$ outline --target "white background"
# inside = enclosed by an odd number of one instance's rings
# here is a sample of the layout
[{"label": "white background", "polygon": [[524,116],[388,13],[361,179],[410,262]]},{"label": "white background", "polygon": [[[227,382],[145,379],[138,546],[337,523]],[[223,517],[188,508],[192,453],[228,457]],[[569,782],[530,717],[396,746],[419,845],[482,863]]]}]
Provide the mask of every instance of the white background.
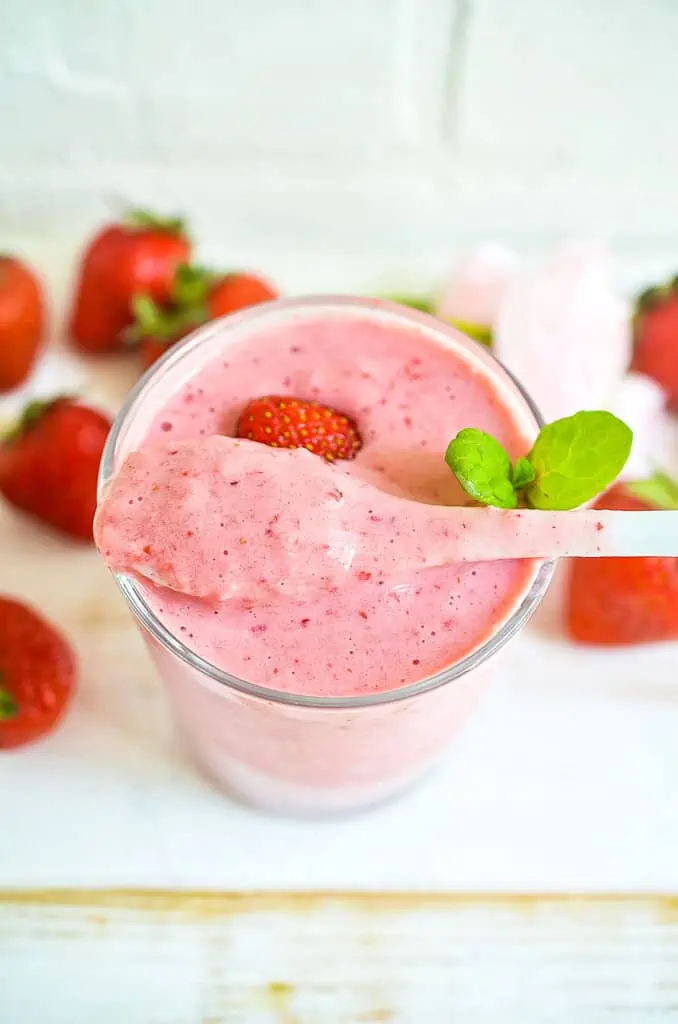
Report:
[{"label": "white background", "polygon": [[568,233],[602,234],[612,241],[629,284],[675,269],[678,217],[675,53],[678,45],[678,4],[670,0],[303,0],[194,0],[190,5],[154,0],[3,0],[0,23],[0,234],[7,239],[52,238],[75,244],[117,197],[187,212],[208,256],[264,266],[285,285],[289,260],[309,264],[308,288],[334,286],[337,264],[352,267],[336,286],[415,285],[443,272],[456,251],[475,240],[495,236],[529,253]]}]

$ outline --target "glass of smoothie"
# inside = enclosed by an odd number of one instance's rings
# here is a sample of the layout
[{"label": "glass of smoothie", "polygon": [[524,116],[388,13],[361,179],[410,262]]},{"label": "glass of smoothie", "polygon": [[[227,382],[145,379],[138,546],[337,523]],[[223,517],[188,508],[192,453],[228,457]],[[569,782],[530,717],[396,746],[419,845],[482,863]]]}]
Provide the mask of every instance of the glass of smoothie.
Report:
[{"label": "glass of smoothie", "polygon": [[[502,560],[437,567],[377,580],[361,572],[339,591],[260,607],[256,602],[211,604],[126,574],[115,577],[137,621],[168,694],[178,729],[199,764],[219,784],[250,803],[279,812],[310,815],[347,810],[378,802],[409,786],[437,761],[491,679],[500,649],[523,628],[544,594],[553,571],[553,563]],[[364,442],[355,459],[336,464],[336,474],[354,474],[389,493],[432,504],[466,504],[467,500],[443,459],[448,442],[461,428],[472,426],[494,435],[514,458],[526,453],[540,426],[538,412],[520,386],[485,349],[446,324],[427,315],[383,301],[343,297],[313,297],[268,303],[208,324],[173,349],[139,381],[118,416],[103,456],[99,492],[105,508],[106,485],[129,453],[138,449],[216,434],[235,435],[238,416],[249,400],[267,394],[319,401],[351,417]]]}]

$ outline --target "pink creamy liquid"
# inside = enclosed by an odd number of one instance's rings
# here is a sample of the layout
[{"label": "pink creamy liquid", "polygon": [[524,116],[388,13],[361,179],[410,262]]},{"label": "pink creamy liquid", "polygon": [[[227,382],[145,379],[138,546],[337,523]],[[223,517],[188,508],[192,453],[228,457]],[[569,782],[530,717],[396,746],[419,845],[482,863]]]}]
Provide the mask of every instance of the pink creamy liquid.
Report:
[{"label": "pink creamy liquid", "polygon": [[[269,393],[319,399],[350,415],[359,426],[365,445],[354,461],[342,463],[340,471],[363,476],[384,489],[426,502],[459,504],[463,497],[443,459],[448,440],[463,426],[476,426],[498,437],[514,457],[525,452],[527,442],[484,374],[474,373],[451,351],[431,342],[411,327],[400,328],[364,321],[322,320],[266,330],[231,348],[192,379],[157,414],[148,441],[235,433],[235,422],[247,398]],[[147,589],[147,596],[156,614],[187,646],[230,674],[271,688],[316,696],[363,695],[406,685],[439,672],[482,644],[509,614],[534,577],[533,563],[504,561],[431,569],[392,582],[358,578],[353,585],[303,604],[282,601],[271,607],[245,609],[227,604],[216,607],[172,592]]]},{"label": "pink creamy liquid", "polygon": [[[423,570],[383,582],[360,578],[335,594],[297,605],[280,601],[265,608],[214,607],[147,584],[135,585],[171,638],[142,630],[167,691],[180,729],[198,761],[215,780],[253,803],[283,812],[316,814],[368,805],[406,787],[438,759],[492,677],[495,659],[491,640],[509,620],[532,610],[548,580],[535,563],[501,562]],[[464,499],[443,459],[448,440],[461,428],[474,425],[495,435],[514,457],[524,452],[538,428],[524,397],[492,359],[456,331],[427,317],[376,301],[322,298],[275,303],[204,328],[156,370],[123,418],[115,444],[114,465],[118,467],[127,452],[155,442],[233,433],[237,416],[249,398],[271,393],[322,400],[355,418],[365,443],[358,457],[337,470],[358,475],[385,490],[427,502],[459,503]],[[171,636],[209,663],[203,669],[175,646]],[[264,513],[255,506],[242,522],[244,536],[250,519]],[[267,687],[262,693],[247,691],[248,683]],[[466,657],[477,650],[479,662],[468,665]],[[234,677],[216,677],[210,664]],[[422,680],[422,690],[402,690]]]}]

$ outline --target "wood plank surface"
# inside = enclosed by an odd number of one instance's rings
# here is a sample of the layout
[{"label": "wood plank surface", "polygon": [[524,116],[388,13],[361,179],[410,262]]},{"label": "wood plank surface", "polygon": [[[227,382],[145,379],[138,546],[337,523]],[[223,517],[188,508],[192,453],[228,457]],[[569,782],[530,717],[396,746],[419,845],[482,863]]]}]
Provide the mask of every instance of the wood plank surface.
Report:
[{"label": "wood plank surface", "polygon": [[283,1024],[366,1024],[371,1021],[415,1024],[544,1022],[641,1024],[678,1020],[678,898],[666,896],[491,895],[420,893],[258,893],[138,891],[33,890],[0,892],[0,1020],[5,1024]]}]

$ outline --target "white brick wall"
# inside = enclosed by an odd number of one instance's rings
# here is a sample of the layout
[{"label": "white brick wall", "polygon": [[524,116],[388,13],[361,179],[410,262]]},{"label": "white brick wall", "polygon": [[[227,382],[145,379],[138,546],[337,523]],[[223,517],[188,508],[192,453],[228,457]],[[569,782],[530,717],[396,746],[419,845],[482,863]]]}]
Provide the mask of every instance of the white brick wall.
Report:
[{"label": "white brick wall", "polygon": [[210,252],[237,260],[308,253],[350,257],[361,267],[380,267],[409,280],[449,260],[456,247],[495,234],[526,249],[539,248],[564,232],[599,232],[610,236],[634,267],[678,262],[678,134],[676,126],[678,3],[673,0],[193,0],[190,5],[160,0],[3,0],[0,15],[0,230],[7,237],[24,234],[75,238],[105,214],[107,200],[116,195],[187,212]]}]

